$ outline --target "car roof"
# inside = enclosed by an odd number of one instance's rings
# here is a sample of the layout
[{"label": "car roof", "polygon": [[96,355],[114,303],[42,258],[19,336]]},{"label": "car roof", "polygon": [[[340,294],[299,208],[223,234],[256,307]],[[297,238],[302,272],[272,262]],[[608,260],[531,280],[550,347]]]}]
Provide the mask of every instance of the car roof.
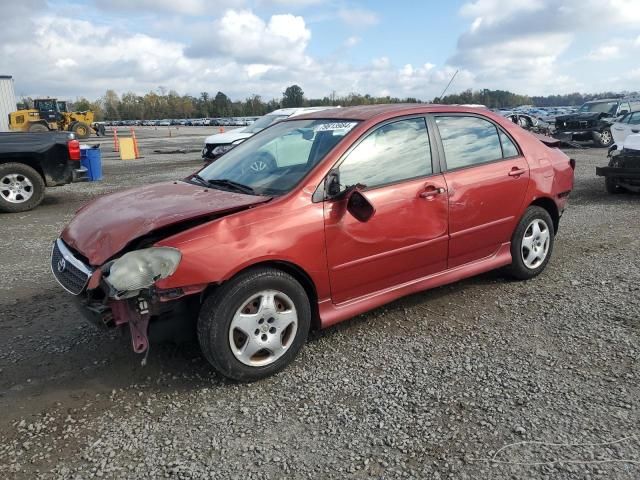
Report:
[{"label": "car roof", "polygon": [[316,107],[297,107],[278,109],[271,112],[265,115],[283,115],[290,116],[310,112],[308,113],[319,111],[336,108],[340,108],[341,107],[325,106],[320,106]]},{"label": "car roof", "polygon": [[467,107],[452,105],[428,104],[421,104],[412,103],[408,104],[382,104],[358,106],[338,108],[305,114],[294,117],[295,120],[306,119],[331,119],[354,120],[368,120],[377,117],[392,117],[412,114],[449,112],[454,113],[477,113],[480,111],[487,115],[493,113],[488,110],[475,107]]}]

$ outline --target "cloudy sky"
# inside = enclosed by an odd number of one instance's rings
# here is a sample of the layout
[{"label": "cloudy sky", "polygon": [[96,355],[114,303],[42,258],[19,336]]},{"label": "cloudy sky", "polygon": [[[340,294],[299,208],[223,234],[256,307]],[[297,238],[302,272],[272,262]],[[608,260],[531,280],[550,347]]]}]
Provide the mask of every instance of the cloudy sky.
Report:
[{"label": "cloudy sky", "polygon": [[266,98],[279,97],[286,86],[297,82],[310,97],[354,92],[428,99],[438,96],[455,70],[459,70],[450,92],[471,88],[507,89],[527,94],[640,90],[640,0],[475,0],[469,1],[341,0],[1,0],[0,5],[0,74],[13,75],[18,96],[46,95],[72,99],[83,96],[94,99],[109,89],[142,93],[161,87],[195,95],[221,90],[235,100],[256,93]]}]

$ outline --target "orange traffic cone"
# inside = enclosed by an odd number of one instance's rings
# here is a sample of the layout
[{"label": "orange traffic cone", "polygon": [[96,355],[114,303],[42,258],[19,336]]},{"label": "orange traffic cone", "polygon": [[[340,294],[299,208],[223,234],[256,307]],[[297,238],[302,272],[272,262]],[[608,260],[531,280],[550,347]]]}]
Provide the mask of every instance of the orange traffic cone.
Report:
[{"label": "orange traffic cone", "polygon": [[113,130],[114,138],[114,152],[119,152],[119,144],[118,140],[117,127]]},{"label": "orange traffic cone", "polygon": [[135,158],[137,159],[141,157],[140,156],[138,148],[137,140],[134,129],[132,127],[131,130],[131,134],[133,141]]}]

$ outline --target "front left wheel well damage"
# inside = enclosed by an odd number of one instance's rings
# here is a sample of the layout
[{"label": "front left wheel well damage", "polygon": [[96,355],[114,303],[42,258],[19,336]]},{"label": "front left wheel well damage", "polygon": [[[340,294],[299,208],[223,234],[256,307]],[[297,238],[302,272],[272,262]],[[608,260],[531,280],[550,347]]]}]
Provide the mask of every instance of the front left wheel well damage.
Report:
[{"label": "front left wheel well damage", "polygon": [[[247,271],[252,269],[269,267],[277,269],[289,274],[299,282],[306,292],[309,299],[312,316],[311,325],[313,329],[320,329],[320,321],[318,305],[318,298],[315,285],[309,274],[305,270],[293,263],[282,260],[270,260],[253,264],[237,272],[230,278],[224,281],[228,281]],[[210,284],[200,295],[201,304],[214,291],[221,286],[223,282]]]}]

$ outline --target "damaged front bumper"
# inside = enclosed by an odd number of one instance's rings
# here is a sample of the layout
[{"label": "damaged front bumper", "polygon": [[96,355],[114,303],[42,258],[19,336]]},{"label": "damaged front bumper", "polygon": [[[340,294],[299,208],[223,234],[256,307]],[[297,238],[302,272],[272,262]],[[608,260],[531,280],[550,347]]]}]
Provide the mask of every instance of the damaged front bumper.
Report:
[{"label": "damaged front bumper", "polygon": [[148,351],[150,327],[156,324],[166,325],[168,321],[179,319],[188,319],[197,316],[197,309],[199,302],[197,294],[205,289],[206,285],[177,288],[169,290],[161,290],[154,287],[145,288],[135,292],[135,296],[124,298],[114,298],[114,290],[103,277],[101,268],[93,268],[78,254],[71,249],[59,238],[53,245],[51,259],[51,267],[54,277],[61,286],[74,296],[76,305],[87,320],[101,329],[122,328],[129,327],[133,349],[137,354]]}]

